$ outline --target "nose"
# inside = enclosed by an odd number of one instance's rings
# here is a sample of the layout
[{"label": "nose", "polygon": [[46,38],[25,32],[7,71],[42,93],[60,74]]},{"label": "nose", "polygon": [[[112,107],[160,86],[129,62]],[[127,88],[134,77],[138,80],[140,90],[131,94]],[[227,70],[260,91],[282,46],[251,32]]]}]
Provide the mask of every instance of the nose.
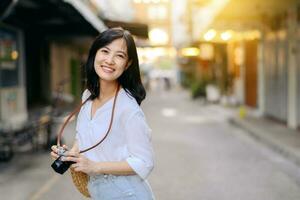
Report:
[{"label": "nose", "polygon": [[107,64],[111,64],[110,65],[114,64],[114,56],[112,54],[108,54],[110,55],[107,55],[106,60],[105,60]]}]

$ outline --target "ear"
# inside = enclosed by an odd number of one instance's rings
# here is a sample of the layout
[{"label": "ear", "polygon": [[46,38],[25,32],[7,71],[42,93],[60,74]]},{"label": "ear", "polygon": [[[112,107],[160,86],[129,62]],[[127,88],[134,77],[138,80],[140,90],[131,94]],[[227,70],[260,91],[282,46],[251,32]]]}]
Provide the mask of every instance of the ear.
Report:
[{"label": "ear", "polygon": [[132,64],[132,60],[131,60],[127,63],[127,67],[126,65],[125,69],[126,71],[131,64]]}]

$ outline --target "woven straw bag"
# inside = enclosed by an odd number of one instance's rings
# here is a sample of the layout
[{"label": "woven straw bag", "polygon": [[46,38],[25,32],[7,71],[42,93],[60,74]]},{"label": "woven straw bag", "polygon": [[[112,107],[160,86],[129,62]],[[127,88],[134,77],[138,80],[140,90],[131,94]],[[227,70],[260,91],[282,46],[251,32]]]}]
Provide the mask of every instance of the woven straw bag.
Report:
[{"label": "woven straw bag", "polygon": [[[89,178],[87,174],[82,172],[78,172],[71,168],[70,167],[70,171],[72,179],[72,180],[75,186],[80,193],[86,197],[91,197],[87,187]],[[115,94],[113,105],[110,122],[108,129],[104,137],[96,144],[91,147],[88,148],[80,151],[79,153],[83,153],[88,151],[94,148],[103,142],[108,135],[109,131],[110,132],[112,125],[114,116],[114,112],[117,98],[117,95],[120,88],[120,86],[119,84]],[[73,115],[74,115],[79,112],[81,107],[91,98],[89,97],[76,109],[71,113],[63,125],[58,135],[57,140],[57,146],[60,146],[61,136],[62,138],[63,131],[67,124],[69,122]]]},{"label": "woven straw bag", "polygon": [[77,172],[72,168],[70,168],[70,171],[73,182],[75,186],[80,193],[86,197],[91,197],[90,195],[87,187],[88,183],[88,175],[85,173],[81,172]]}]

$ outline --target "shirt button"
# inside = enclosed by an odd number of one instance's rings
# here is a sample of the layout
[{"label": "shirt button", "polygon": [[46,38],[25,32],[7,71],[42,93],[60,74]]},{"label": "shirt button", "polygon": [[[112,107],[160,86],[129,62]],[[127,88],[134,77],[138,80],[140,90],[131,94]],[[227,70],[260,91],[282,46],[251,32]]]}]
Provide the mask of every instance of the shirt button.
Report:
[{"label": "shirt button", "polygon": [[130,192],[129,191],[128,196],[133,196],[133,194],[134,193]]}]

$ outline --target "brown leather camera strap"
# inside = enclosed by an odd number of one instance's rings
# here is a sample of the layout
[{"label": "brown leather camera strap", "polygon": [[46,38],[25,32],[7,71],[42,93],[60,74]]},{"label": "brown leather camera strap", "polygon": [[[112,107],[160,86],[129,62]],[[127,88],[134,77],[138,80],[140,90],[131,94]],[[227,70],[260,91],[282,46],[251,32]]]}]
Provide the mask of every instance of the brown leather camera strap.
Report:
[{"label": "brown leather camera strap", "polygon": [[[90,147],[80,151],[79,153],[83,153],[88,151],[94,148],[99,145],[105,140],[109,133],[111,129],[113,122],[115,107],[118,94],[119,88],[120,90],[120,85],[118,85],[114,98],[112,110],[110,121],[110,123],[108,129],[105,134],[105,135],[99,142],[94,145]],[[81,107],[89,100],[90,100],[90,97],[89,97],[76,108],[68,117],[61,128],[58,134],[57,139],[57,146],[61,146],[61,143],[60,145],[62,135],[65,128],[68,123],[73,116],[80,111]]]}]

